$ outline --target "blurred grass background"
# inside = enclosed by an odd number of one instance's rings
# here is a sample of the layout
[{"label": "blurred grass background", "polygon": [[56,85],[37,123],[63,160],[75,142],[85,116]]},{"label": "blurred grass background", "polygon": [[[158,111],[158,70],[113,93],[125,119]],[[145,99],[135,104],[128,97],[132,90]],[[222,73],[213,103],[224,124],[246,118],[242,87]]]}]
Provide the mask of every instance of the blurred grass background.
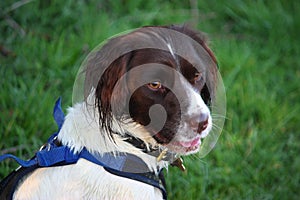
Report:
[{"label": "blurred grass background", "polygon": [[[299,199],[300,195],[300,80],[300,41],[300,3],[296,1],[261,1],[239,0],[219,1],[215,0],[205,1],[162,1],[120,0],[110,1],[80,0],[76,1],[44,0],[35,1],[27,0],[19,1],[5,0],[0,2],[0,89],[0,153],[13,153],[25,159],[29,158],[57,128],[52,118],[52,109],[56,99],[62,95],[64,109],[71,105],[72,88],[74,79],[81,63],[90,50],[106,38],[126,30],[146,25],[181,24],[188,22],[208,34],[211,40],[211,46],[218,58],[220,69],[227,91],[227,119],[223,132],[214,150],[203,159],[192,156],[185,159],[188,173],[181,173],[178,169],[170,168],[167,177],[169,199]],[[0,164],[0,180],[17,165],[12,162],[7,161]]]}]

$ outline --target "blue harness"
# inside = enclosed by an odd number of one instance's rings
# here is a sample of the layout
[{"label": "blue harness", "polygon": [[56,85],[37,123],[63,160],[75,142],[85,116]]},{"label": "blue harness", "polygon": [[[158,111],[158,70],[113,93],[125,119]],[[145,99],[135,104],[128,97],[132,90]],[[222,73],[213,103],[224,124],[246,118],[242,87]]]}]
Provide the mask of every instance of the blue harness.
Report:
[{"label": "blue harness", "polygon": [[64,120],[64,114],[61,107],[61,100],[60,98],[56,101],[53,113],[54,118],[58,126],[58,132],[54,133],[35,155],[32,159],[25,161],[11,154],[7,154],[0,156],[0,162],[6,159],[10,158],[16,161],[21,167],[15,170],[0,182],[0,199],[13,199],[13,194],[20,180],[24,177],[38,168],[61,166],[75,164],[81,158],[85,159],[91,162],[101,166],[107,171],[115,175],[139,181],[153,186],[161,190],[164,199],[167,199],[167,195],[165,187],[165,183],[162,170],[157,175],[150,171],[145,162],[138,157],[132,154],[118,153],[116,156],[111,153],[99,154],[92,154],[84,147],[80,152],[75,154],[69,147],[62,145],[57,139],[57,135],[63,124]]}]

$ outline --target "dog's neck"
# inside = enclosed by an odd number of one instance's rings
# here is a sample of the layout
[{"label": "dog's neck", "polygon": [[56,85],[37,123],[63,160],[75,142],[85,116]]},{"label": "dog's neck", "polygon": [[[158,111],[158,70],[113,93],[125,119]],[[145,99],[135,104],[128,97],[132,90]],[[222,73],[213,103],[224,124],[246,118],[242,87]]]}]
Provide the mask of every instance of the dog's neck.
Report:
[{"label": "dog's neck", "polygon": [[[99,125],[99,115],[95,108],[87,103],[83,102],[76,105],[68,109],[68,114],[66,115],[64,123],[58,135],[58,140],[60,140],[62,144],[67,146],[71,148],[75,153],[79,152],[85,147],[89,152],[94,153],[103,154],[107,152],[110,152],[116,155],[121,152],[133,154],[141,158],[146,164],[151,171],[156,172],[162,168],[167,166],[169,162],[163,161],[157,161],[156,157],[147,154],[140,149],[127,142],[125,137],[123,137],[127,131],[133,131],[133,127],[138,128],[135,126],[121,126],[117,121],[113,120],[113,130],[119,134],[113,134],[113,140],[109,136],[109,134],[106,129],[102,129]],[[154,141],[150,140],[145,142],[145,144],[150,144]]]}]

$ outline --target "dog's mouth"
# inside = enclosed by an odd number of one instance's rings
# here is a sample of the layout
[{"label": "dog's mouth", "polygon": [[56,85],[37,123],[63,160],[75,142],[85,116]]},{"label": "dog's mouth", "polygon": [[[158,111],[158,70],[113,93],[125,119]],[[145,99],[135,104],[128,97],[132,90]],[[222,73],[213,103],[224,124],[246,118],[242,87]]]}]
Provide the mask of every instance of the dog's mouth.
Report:
[{"label": "dog's mouth", "polygon": [[197,153],[199,151],[201,144],[201,137],[198,136],[194,138],[189,140],[184,140],[175,141],[177,140],[172,141],[167,145],[165,146],[171,151],[173,151],[179,154],[185,155]]},{"label": "dog's mouth", "polygon": [[181,146],[187,148],[191,148],[198,147],[201,143],[200,137],[196,137],[196,138],[190,141],[186,141],[174,142],[174,145],[179,146]]},{"label": "dog's mouth", "polygon": [[[201,136],[199,135],[195,136],[195,137],[188,139],[183,138],[181,139],[175,137],[167,142],[163,143],[160,144],[164,146],[170,151],[179,154],[184,155],[193,154],[198,152],[200,148],[201,144]],[[163,141],[164,139],[165,141],[167,140],[162,134],[158,133],[153,137],[157,140]]]}]

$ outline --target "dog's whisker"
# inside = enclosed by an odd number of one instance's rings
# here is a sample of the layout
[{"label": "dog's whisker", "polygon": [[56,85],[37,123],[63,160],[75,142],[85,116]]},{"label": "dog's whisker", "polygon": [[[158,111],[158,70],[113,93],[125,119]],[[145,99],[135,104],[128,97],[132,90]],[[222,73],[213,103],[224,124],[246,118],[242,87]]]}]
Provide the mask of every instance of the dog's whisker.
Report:
[{"label": "dog's whisker", "polygon": [[223,114],[218,114],[212,113],[211,116],[212,114],[212,118],[219,118],[228,119],[227,116],[221,115]]}]

